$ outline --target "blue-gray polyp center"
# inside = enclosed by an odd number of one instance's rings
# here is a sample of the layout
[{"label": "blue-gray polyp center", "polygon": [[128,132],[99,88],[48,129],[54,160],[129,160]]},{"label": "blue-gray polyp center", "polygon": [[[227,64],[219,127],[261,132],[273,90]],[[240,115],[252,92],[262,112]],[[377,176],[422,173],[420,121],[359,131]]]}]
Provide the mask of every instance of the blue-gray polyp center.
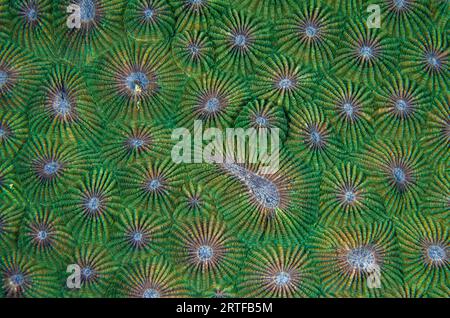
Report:
[{"label": "blue-gray polyp center", "polygon": [[195,196],[193,198],[192,196],[189,200],[189,204],[192,206],[196,207],[200,205],[201,201],[199,197]]},{"label": "blue-gray polyp center", "polygon": [[87,208],[91,211],[96,211],[100,208],[101,202],[101,201],[98,197],[94,196],[89,199],[87,203]]},{"label": "blue-gray polyp center", "polygon": [[137,88],[145,90],[148,86],[150,82],[147,76],[147,75],[142,72],[133,72],[125,79],[127,88],[132,91],[136,91]]},{"label": "blue-gray polyp center", "polygon": [[407,3],[407,1],[405,0],[395,0],[394,2],[396,7],[400,9],[405,7],[405,6]]},{"label": "blue-gray polyp center", "polygon": [[355,248],[350,250],[347,255],[347,261],[349,265],[355,269],[360,271],[364,271],[373,268],[376,262],[375,257],[373,253],[369,248],[365,247],[358,247],[360,248]]},{"label": "blue-gray polyp center", "polygon": [[46,239],[48,236],[48,232],[44,230],[40,230],[39,232],[38,230],[37,237],[38,239],[42,241]]},{"label": "blue-gray polyp center", "polygon": [[437,262],[444,261],[446,258],[447,257],[445,248],[442,246],[435,244],[434,245],[430,245],[427,249],[427,254],[430,259],[435,262]]},{"label": "blue-gray polyp center", "polygon": [[400,183],[404,183],[406,180],[406,175],[403,169],[398,167],[397,167],[393,169],[393,175],[396,182],[402,184]]},{"label": "blue-gray polyp center", "polygon": [[26,13],[26,16],[29,21],[36,21],[38,16],[36,8],[31,7],[31,8],[28,9]]},{"label": "blue-gray polyp center", "polygon": [[205,110],[211,113],[218,111],[220,106],[220,102],[218,98],[215,97],[208,99],[205,105]]},{"label": "blue-gray polyp center", "polygon": [[315,27],[311,25],[310,25],[306,27],[305,30],[306,35],[311,38],[317,35],[318,29]]},{"label": "blue-gray polyp center", "polygon": [[245,35],[241,34],[238,34],[234,36],[234,44],[237,46],[242,47],[246,45],[247,39]]},{"label": "blue-gray polyp center", "polygon": [[134,241],[137,242],[141,242],[143,238],[143,234],[140,232],[136,231],[135,233],[134,231],[133,237],[132,235]]},{"label": "blue-gray polyp center", "polygon": [[354,112],[354,107],[351,103],[347,102],[343,104],[343,109],[345,113],[349,116],[352,116]]},{"label": "blue-gray polyp center", "polygon": [[154,14],[154,10],[150,8],[146,8],[144,11],[144,16],[146,20],[148,20],[152,19]]},{"label": "blue-gray polyp center", "polygon": [[347,203],[351,203],[355,201],[356,197],[355,193],[352,191],[346,191],[345,194],[345,200]]},{"label": "blue-gray polyp center", "polygon": [[8,79],[8,74],[4,71],[0,70],[0,88],[6,84]]},{"label": "blue-gray polyp center", "polygon": [[4,137],[6,134],[6,132],[4,128],[0,125],[0,138]]},{"label": "blue-gray polyp center", "polygon": [[203,262],[208,261],[212,258],[214,254],[213,249],[209,246],[205,245],[198,247],[197,254],[198,258]]},{"label": "blue-gray polyp center", "polygon": [[55,174],[59,171],[60,167],[60,165],[59,163],[55,161],[52,161],[44,165],[44,169],[43,170],[46,175],[50,176]]},{"label": "blue-gray polyp center", "polygon": [[81,0],[79,3],[80,9],[80,13],[81,21],[86,22],[91,21],[95,18],[96,12],[95,0]]},{"label": "blue-gray polyp center", "polygon": [[86,278],[87,279],[89,279],[94,273],[93,269],[92,269],[89,267],[85,267],[83,268],[82,268],[81,272],[82,276]]},{"label": "blue-gray polyp center", "polygon": [[435,68],[439,68],[441,64],[441,62],[438,56],[434,53],[428,53],[427,56],[427,60],[428,64]]},{"label": "blue-gray polyp center", "polygon": [[285,286],[290,283],[291,278],[289,274],[289,273],[284,272],[280,272],[274,276],[274,281],[277,286]]},{"label": "blue-gray polyp center", "polygon": [[365,45],[361,47],[359,52],[362,57],[367,59],[372,57],[373,55],[373,49],[370,47]]},{"label": "blue-gray polyp center", "polygon": [[316,145],[321,143],[322,139],[322,137],[320,133],[315,129],[314,128],[311,132],[310,136],[310,140],[315,144],[316,144]]},{"label": "blue-gray polyp center", "polygon": [[24,284],[25,280],[25,278],[23,274],[18,273],[11,276],[9,280],[11,281],[9,282],[15,286],[20,286]]},{"label": "blue-gray polyp center", "polygon": [[190,44],[188,47],[189,52],[193,55],[195,55],[199,54],[200,50],[200,47],[196,44]]},{"label": "blue-gray polyp center", "polygon": [[144,141],[142,139],[138,138],[131,138],[129,141],[130,145],[135,148],[139,148],[143,146],[144,145]]},{"label": "blue-gray polyp center", "polygon": [[160,294],[157,290],[152,288],[147,288],[143,293],[142,298],[160,298]]},{"label": "blue-gray polyp center", "polygon": [[147,186],[149,190],[153,191],[157,189],[161,186],[161,182],[157,179],[153,179],[148,182]]},{"label": "blue-gray polyp center", "polygon": [[293,85],[293,83],[291,79],[287,78],[285,78],[281,79],[278,83],[278,87],[282,89],[288,89],[292,87]]},{"label": "blue-gray polyp center", "polygon": [[404,100],[403,99],[399,99],[395,104],[396,109],[401,112],[406,111],[408,107],[408,103]]},{"label": "blue-gray polyp center", "polygon": [[58,115],[63,115],[61,116],[68,115],[70,112],[72,107],[71,104],[68,93],[66,91],[62,90],[57,93],[53,102],[53,108]]},{"label": "blue-gray polyp center", "polygon": [[256,121],[257,124],[262,127],[266,127],[268,124],[268,120],[265,116],[259,115],[261,116],[257,116],[255,121]]}]

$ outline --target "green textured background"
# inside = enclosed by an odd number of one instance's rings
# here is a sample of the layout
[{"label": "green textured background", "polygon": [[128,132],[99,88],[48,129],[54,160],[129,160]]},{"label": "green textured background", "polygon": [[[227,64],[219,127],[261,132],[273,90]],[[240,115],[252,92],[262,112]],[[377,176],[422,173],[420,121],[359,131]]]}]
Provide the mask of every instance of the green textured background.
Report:
[{"label": "green textured background", "polygon": [[[268,0],[94,0],[90,1],[0,0],[0,252],[1,296],[10,297],[449,297],[449,237],[448,230],[450,202],[449,161],[450,122],[448,60],[448,0],[324,0],[320,1]],[[172,129],[180,127],[191,129],[194,119],[203,119],[205,127],[251,127],[260,114],[281,131],[282,151],[278,176],[264,176],[285,193],[277,210],[264,209],[245,185],[213,164],[174,164],[170,158]],[[69,29],[66,25],[68,4],[81,4],[81,29]],[[81,289],[66,286],[68,264],[78,264],[82,270]],[[136,82],[144,88],[139,92],[127,89],[125,78],[134,72],[143,72],[152,83]],[[380,28],[367,29],[368,5],[378,4],[382,15]],[[146,136],[147,147],[127,151],[126,142],[137,130]],[[56,176],[39,178],[38,172],[50,159],[62,164]],[[378,266],[381,288],[368,288],[368,264]],[[219,96],[219,109],[214,115],[204,110],[210,97]],[[140,248],[132,248],[129,238],[140,232],[146,240]],[[155,191],[144,192],[143,184],[158,177],[161,182]],[[198,63],[189,59],[191,40],[201,52]],[[101,208],[86,210],[86,198],[98,197]],[[245,35],[245,47],[236,46],[235,35]],[[292,86],[282,89],[279,85],[282,78],[289,78]],[[60,107],[62,95],[68,96],[69,109]],[[199,258],[199,248],[213,253],[206,259]],[[143,18],[147,8],[152,8],[150,19]],[[369,55],[362,55],[361,47],[370,48]]]}]

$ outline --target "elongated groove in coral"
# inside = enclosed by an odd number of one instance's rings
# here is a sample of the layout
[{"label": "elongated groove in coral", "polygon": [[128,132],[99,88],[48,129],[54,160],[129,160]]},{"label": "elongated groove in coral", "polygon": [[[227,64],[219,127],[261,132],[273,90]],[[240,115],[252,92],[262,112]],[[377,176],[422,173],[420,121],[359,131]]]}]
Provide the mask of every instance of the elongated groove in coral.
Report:
[{"label": "elongated groove in coral", "polygon": [[227,171],[233,175],[241,181],[245,183],[249,190],[259,203],[266,208],[271,209],[277,208],[280,202],[280,195],[276,186],[276,185],[266,178],[260,176],[236,164],[232,163],[224,163],[223,165],[226,171]]}]

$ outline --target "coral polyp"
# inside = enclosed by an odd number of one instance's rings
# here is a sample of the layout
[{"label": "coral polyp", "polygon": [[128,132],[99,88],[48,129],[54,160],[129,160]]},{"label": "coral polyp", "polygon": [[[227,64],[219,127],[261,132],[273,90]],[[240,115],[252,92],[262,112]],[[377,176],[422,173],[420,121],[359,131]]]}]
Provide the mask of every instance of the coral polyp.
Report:
[{"label": "coral polyp", "polygon": [[345,146],[350,150],[356,150],[365,144],[367,137],[373,134],[373,122],[372,118],[373,112],[372,100],[373,100],[371,92],[367,87],[347,81],[340,80],[339,78],[331,78],[323,84],[324,88],[319,91],[316,99],[318,105],[322,105],[331,123],[342,140]]},{"label": "coral polyp", "polygon": [[117,296],[131,298],[177,298],[186,296],[186,288],[184,283],[178,277],[177,272],[171,264],[161,257],[153,257],[130,265],[125,269],[121,271],[117,284],[116,290]]},{"label": "coral polyp", "polygon": [[148,163],[132,165],[120,172],[120,183],[123,187],[123,193],[126,197],[128,203],[132,203],[139,207],[146,209],[161,209],[166,213],[172,209],[175,203],[175,199],[176,189],[181,185],[182,181],[183,169],[176,165],[170,160],[159,160]]},{"label": "coral polyp", "polygon": [[401,64],[400,65],[405,72],[428,87],[430,90],[439,90],[441,89],[445,91],[449,89],[447,76],[449,64],[449,50],[447,42],[447,37],[438,30],[435,29],[410,39],[402,48]]},{"label": "coral polyp", "polygon": [[66,213],[68,226],[73,230],[73,235],[77,237],[81,236],[91,238],[96,240],[108,238],[110,228],[122,207],[119,198],[116,182],[113,177],[108,171],[100,170],[95,170],[81,177],[83,179],[75,185],[69,190],[60,202],[61,207]]},{"label": "coral polyp", "polygon": [[212,192],[208,187],[203,184],[190,182],[183,186],[178,196],[177,205],[173,213],[176,218],[181,218],[202,217],[216,213],[216,209],[215,202]]},{"label": "coral polyp", "polygon": [[145,123],[127,123],[117,126],[110,127],[107,134],[103,140],[104,159],[116,165],[122,165],[131,162],[136,162],[141,161],[147,158],[158,158],[169,152],[171,140],[170,131],[149,121]]},{"label": "coral polyp", "polygon": [[69,185],[73,185],[76,181],[78,175],[87,169],[86,154],[78,150],[68,143],[63,143],[57,140],[51,141],[44,138],[35,138],[28,141],[24,149],[21,153],[17,167],[24,189],[29,197],[34,200],[41,200],[43,202],[51,200],[55,202],[66,188]]},{"label": "coral polyp", "polygon": [[116,253],[125,259],[129,256],[138,255],[144,255],[152,251],[161,252],[161,246],[169,228],[169,223],[165,218],[153,211],[150,213],[144,210],[127,210],[120,215],[118,220],[114,225],[115,233],[111,239],[111,244]]},{"label": "coral polyp", "polygon": [[[11,7],[12,23],[12,38],[24,47],[34,47],[33,53],[53,57],[55,53],[53,42],[54,40],[54,33],[52,23],[52,1],[48,0],[19,0],[13,2]],[[40,45],[35,46],[36,42]]]},{"label": "coral polyp", "polygon": [[172,43],[172,53],[180,68],[184,70],[185,73],[190,74],[203,73],[209,71],[213,64],[214,60],[214,54],[213,45],[207,34],[203,32],[193,31],[185,31],[185,32],[178,34]]},{"label": "coral polyp", "polygon": [[123,7],[123,2],[115,0],[64,0],[54,5],[54,26],[56,33],[55,37],[58,41],[60,54],[61,55],[72,61],[87,62],[91,62],[96,55],[106,50],[114,38],[120,37],[123,32],[123,27],[121,22]]},{"label": "coral polyp", "polygon": [[303,65],[291,58],[279,55],[281,56],[274,56],[258,67],[253,84],[253,92],[261,97],[260,98],[268,99],[278,104],[288,110],[298,103],[305,101],[305,98],[311,94],[314,89],[314,84],[317,79],[314,73],[307,66]]},{"label": "coral polyp", "polygon": [[215,51],[218,65],[222,68],[228,69],[234,72],[241,72],[245,74],[252,71],[254,66],[258,64],[262,57],[268,55],[272,50],[270,38],[271,34],[268,24],[263,20],[257,17],[244,12],[233,11],[226,13],[224,18],[218,21],[212,30],[212,36],[215,46]]},{"label": "coral polyp", "polygon": [[76,265],[79,270],[80,280],[80,288],[70,292],[92,297],[95,296],[104,295],[113,277],[116,267],[108,250],[101,246],[90,244],[84,244],[77,249],[71,259],[72,264]]},{"label": "coral polyp", "polygon": [[414,36],[415,32],[425,29],[430,23],[430,19],[431,15],[429,9],[429,5],[426,0],[418,0],[412,1],[406,0],[386,0],[380,3],[380,10],[384,13],[381,18],[385,23],[390,34],[394,34],[399,37],[404,37]]},{"label": "coral polyp", "polygon": [[116,45],[107,52],[92,71],[91,77],[88,81],[88,86],[101,103],[105,111],[113,118],[136,116],[161,120],[159,116],[171,113],[167,106],[176,101],[179,82],[179,72],[176,66],[169,59],[165,48],[161,46],[152,48],[149,52],[145,46],[133,42]]},{"label": "coral polyp", "polygon": [[388,213],[395,215],[402,212],[409,211],[416,211],[421,204],[426,183],[428,179],[428,174],[425,168],[425,163],[423,153],[417,146],[409,143],[401,142],[377,142],[368,147],[364,159],[361,157],[361,163],[368,175],[373,177],[377,189],[383,195]]},{"label": "coral polyp", "polygon": [[57,65],[51,71],[41,88],[45,93],[40,92],[35,97],[30,110],[31,115],[34,119],[30,125],[32,131],[51,135],[57,135],[60,139],[65,135],[74,136],[75,138],[92,139],[96,137],[96,132],[99,121],[95,107],[87,91],[84,80],[75,68],[63,65]]},{"label": "coral polyp", "polygon": [[240,286],[245,297],[273,297],[286,298],[309,297],[316,295],[318,290],[318,283],[313,273],[313,269],[310,255],[303,249],[296,246],[285,247],[278,245],[264,245],[251,253],[245,266],[242,274],[244,278]]},{"label": "coral polyp", "polygon": [[308,104],[292,113],[291,122],[289,128],[289,133],[285,145],[292,153],[296,154],[318,169],[324,169],[334,161],[337,157],[341,148],[338,140],[332,127],[321,111],[320,108],[312,104]]},{"label": "coral polyp", "polygon": [[172,35],[175,22],[174,16],[169,4],[163,0],[131,0],[133,1],[128,1],[125,12],[126,19],[125,24],[126,31],[136,40],[149,41],[154,40],[159,41],[163,40]]},{"label": "coral polyp", "polygon": [[364,83],[375,84],[386,74],[393,71],[397,62],[396,56],[397,46],[397,42],[382,33],[376,29],[366,27],[365,23],[361,22],[356,22],[347,26],[347,30],[344,31],[345,43],[340,47],[336,53],[336,58],[334,61],[334,70],[340,75],[349,76],[353,79]]},{"label": "coral polyp", "polygon": [[25,113],[18,112],[13,112],[1,109],[0,112],[0,154],[7,156],[11,158],[16,155],[26,141],[28,136],[29,129],[28,128],[28,119]]},{"label": "coral polyp", "polygon": [[11,251],[7,254],[2,256],[0,260],[1,293],[3,297],[14,298],[31,298],[54,297],[59,296],[58,284],[52,272],[33,260],[31,260],[23,254]]},{"label": "coral polyp", "polygon": [[38,209],[31,209],[26,211],[26,220],[23,226],[22,236],[19,240],[19,244],[23,250],[28,252],[36,257],[45,261],[54,261],[62,258],[67,251],[72,247],[72,239],[65,225],[62,221],[61,216],[57,215],[57,211],[51,211],[46,208],[40,208]]},{"label": "coral polyp", "polygon": [[202,120],[206,127],[207,126],[222,128],[230,125],[233,121],[241,104],[246,100],[248,93],[245,88],[245,84],[241,79],[223,72],[213,71],[205,74],[199,77],[192,78],[187,84],[185,90],[183,100],[181,104],[182,108],[179,117],[179,123],[180,127],[187,127],[191,128],[195,120]]},{"label": "coral polyp", "polygon": [[384,216],[384,209],[381,197],[372,189],[374,188],[373,181],[364,174],[355,166],[347,163],[329,170],[325,172],[321,187],[321,197],[319,211],[321,220],[325,223],[340,226],[348,226],[348,225],[381,220]]},{"label": "coral polyp", "polygon": [[405,278],[407,282],[421,289],[430,289],[442,287],[448,278],[448,271],[450,267],[449,255],[450,251],[448,228],[441,222],[430,217],[424,217],[420,216],[412,216],[398,224],[399,241],[401,244],[404,262],[405,262]]},{"label": "coral polyp", "polygon": [[388,85],[378,89],[378,95],[375,100],[375,106],[374,119],[377,131],[388,136],[395,136],[399,138],[415,137],[420,133],[421,127],[423,127],[430,104],[430,100],[428,92],[422,89],[414,82],[398,75],[391,77],[388,81]]},{"label": "coral polyp", "polygon": [[13,110],[23,108],[27,101],[25,99],[32,91],[33,93],[39,82],[39,77],[42,67],[46,63],[39,62],[28,52],[18,47],[14,44],[6,41],[2,43],[0,50],[0,102],[2,103],[2,107],[7,107]]},{"label": "coral polyp", "polygon": [[[320,277],[322,279],[324,291],[326,295],[358,297],[367,297],[371,295],[377,295],[381,292],[396,290],[402,282],[401,265],[396,237],[392,223],[371,223],[367,225],[353,225],[349,227],[335,228],[328,228],[317,232],[313,243],[313,256],[317,263]],[[382,288],[373,288],[377,286]]]},{"label": "coral polyp", "polygon": [[315,68],[328,66],[335,52],[336,44],[340,30],[341,23],[333,12],[325,6],[320,4],[315,1],[307,2],[306,1],[301,4],[300,10],[296,11],[290,16],[280,21],[277,27],[278,41],[280,47],[280,51],[289,53],[294,56],[301,56],[301,59],[310,62]]},{"label": "coral polyp", "polygon": [[213,218],[196,218],[188,223],[184,223],[177,226],[172,230],[174,231],[173,248],[172,253],[174,258],[181,262],[186,269],[186,275],[194,280],[193,284],[198,284],[204,287],[222,281],[235,275],[240,264],[239,263],[243,255],[243,246],[237,239],[230,234],[224,223]]},{"label": "coral polyp", "polygon": [[246,107],[240,112],[235,122],[236,127],[249,128],[253,128],[261,131],[266,128],[269,132],[276,128],[278,131],[281,141],[285,140],[287,129],[287,119],[284,110],[273,103],[265,100],[256,100],[248,103]]}]

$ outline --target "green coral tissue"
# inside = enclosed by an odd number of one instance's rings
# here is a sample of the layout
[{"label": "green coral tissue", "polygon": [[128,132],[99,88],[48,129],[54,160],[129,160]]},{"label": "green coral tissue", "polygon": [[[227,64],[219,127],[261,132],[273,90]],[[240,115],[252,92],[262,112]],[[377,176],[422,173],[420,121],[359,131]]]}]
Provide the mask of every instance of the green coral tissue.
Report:
[{"label": "green coral tissue", "polygon": [[450,159],[449,0],[0,0],[0,298],[39,298],[278,297],[283,298],[380,297],[450,297]]}]

